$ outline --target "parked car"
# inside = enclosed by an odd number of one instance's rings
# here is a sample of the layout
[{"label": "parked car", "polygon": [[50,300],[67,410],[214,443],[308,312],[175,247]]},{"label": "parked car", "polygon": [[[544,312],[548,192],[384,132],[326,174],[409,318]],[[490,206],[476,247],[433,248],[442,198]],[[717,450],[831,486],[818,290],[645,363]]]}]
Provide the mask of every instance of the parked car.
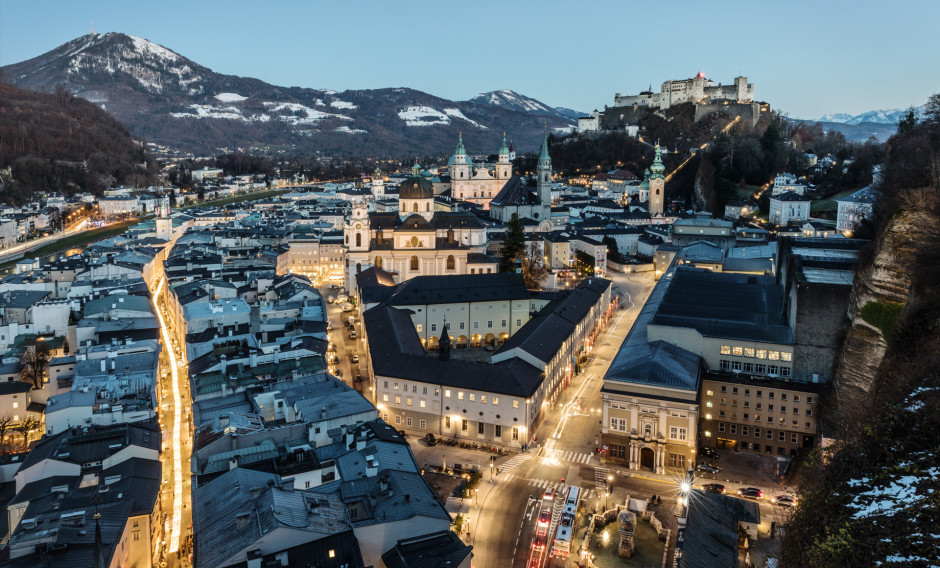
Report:
[{"label": "parked car", "polygon": [[438,443],[433,433],[428,433],[425,438],[426,442],[428,446],[434,446]]},{"label": "parked car", "polygon": [[353,354],[351,360],[353,364],[355,364],[359,363],[359,357],[357,354]]},{"label": "parked car", "polygon": [[327,298],[327,300],[329,304],[333,304],[335,301],[335,297],[331,295],[330,294]]},{"label": "parked car", "polygon": [[348,337],[352,340],[356,339],[356,332],[354,331],[350,331]]},{"label": "parked car", "polygon": [[797,498],[789,495],[782,495],[771,498],[772,503],[785,507],[795,507],[797,504]]},{"label": "parked car", "polygon": [[698,464],[696,470],[710,473],[714,473],[716,474],[721,472],[720,468],[714,465],[707,463],[703,462]]},{"label": "parked car", "polygon": [[723,494],[727,491],[723,485],[715,483],[711,483],[703,486],[703,491],[715,493]]},{"label": "parked car", "polygon": [[553,500],[555,491],[553,487],[548,487],[545,491],[543,495],[543,499],[548,500]]},{"label": "parked car", "polygon": [[704,447],[699,447],[698,451],[700,456],[707,458],[714,459],[718,459],[719,455],[718,451],[712,448],[702,446]]},{"label": "parked car", "polygon": [[759,488],[749,487],[747,488],[742,488],[737,491],[738,495],[746,498],[759,499],[763,498],[763,492]]}]

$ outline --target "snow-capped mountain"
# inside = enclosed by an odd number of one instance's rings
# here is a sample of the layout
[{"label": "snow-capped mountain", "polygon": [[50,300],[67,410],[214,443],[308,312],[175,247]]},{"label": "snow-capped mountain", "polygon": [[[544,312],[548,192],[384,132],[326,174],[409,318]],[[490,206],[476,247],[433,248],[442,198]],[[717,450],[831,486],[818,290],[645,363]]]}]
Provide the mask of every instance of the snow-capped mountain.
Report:
[{"label": "snow-capped mountain", "polygon": [[[895,109],[885,109],[868,111],[857,115],[853,115],[845,113],[825,114],[818,120],[821,122],[835,122],[853,125],[859,125],[863,123],[870,123],[896,125],[908,114],[910,108],[897,108]],[[918,117],[922,112],[924,107],[919,107],[914,110]]]},{"label": "snow-capped mountain", "polygon": [[535,100],[506,90],[499,101],[452,101],[408,88],[344,91],[275,86],[253,78],[219,74],[169,49],[141,38],[118,33],[82,36],[33,59],[4,67],[5,80],[23,88],[52,91],[59,84],[81,97],[95,103],[126,124],[132,133],[147,140],[204,154],[252,146],[278,151],[400,155],[413,153],[444,154],[451,150],[460,131],[470,153],[493,153],[498,147],[503,131],[510,133],[520,151],[535,151],[539,145],[545,124],[556,131],[571,130],[574,120]]},{"label": "snow-capped mountain", "polygon": [[552,107],[536,99],[518,93],[508,89],[479,93],[467,102],[482,104],[531,113],[562,118],[576,121],[578,117],[585,115],[574,110],[561,107]]}]

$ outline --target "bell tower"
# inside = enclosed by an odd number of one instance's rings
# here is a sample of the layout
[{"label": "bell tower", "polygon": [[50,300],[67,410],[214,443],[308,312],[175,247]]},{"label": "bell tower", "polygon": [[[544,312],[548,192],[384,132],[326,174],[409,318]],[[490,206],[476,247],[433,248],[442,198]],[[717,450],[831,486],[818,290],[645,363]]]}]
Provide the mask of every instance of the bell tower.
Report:
[{"label": "bell tower", "polygon": [[385,197],[384,188],[384,179],[381,170],[377,167],[374,173],[372,180],[371,190],[374,198],[377,199],[382,199]]},{"label": "bell tower", "polygon": [[548,149],[548,136],[546,131],[543,141],[537,165],[537,192],[540,205],[543,211],[543,218],[550,219],[551,209],[552,167],[551,160]]},{"label": "bell tower", "polygon": [[172,223],[169,195],[165,194],[159,199],[157,207],[156,232],[157,238],[167,241],[172,240]]},{"label": "bell tower", "polygon": [[649,212],[651,216],[662,216],[664,211],[665,183],[665,167],[662,162],[661,155],[661,149],[658,142],[655,147],[655,155],[653,163],[649,169]]},{"label": "bell tower", "polygon": [[451,172],[452,183],[455,181],[464,181],[470,179],[470,160],[467,154],[460,134],[454,156],[454,160]]},{"label": "bell tower", "polygon": [[512,165],[510,159],[510,151],[507,142],[506,137],[504,132],[502,144],[499,150],[497,164],[495,170],[496,178],[500,180],[507,180],[511,177],[512,169]]}]

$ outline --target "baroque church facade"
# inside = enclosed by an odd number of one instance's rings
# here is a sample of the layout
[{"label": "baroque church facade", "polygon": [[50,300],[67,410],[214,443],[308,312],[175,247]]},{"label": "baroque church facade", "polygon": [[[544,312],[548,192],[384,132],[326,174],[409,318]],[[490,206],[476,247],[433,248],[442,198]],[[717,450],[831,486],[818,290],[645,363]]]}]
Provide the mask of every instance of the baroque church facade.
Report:
[{"label": "baroque church facade", "polygon": [[454,275],[480,273],[494,273],[498,271],[498,260],[485,254],[486,244],[486,229],[476,216],[470,213],[434,211],[434,196],[432,184],[422,176],[416,165],[411,176],[399,186],[399,212],[368,212],[365,205],[360,204],[354,207],[351,215],[344,225],[344,246],[346,250],[346,286],[349,291],[355,289],[356,275],[373,266],[393,274],[398,283],[420,275]]}]

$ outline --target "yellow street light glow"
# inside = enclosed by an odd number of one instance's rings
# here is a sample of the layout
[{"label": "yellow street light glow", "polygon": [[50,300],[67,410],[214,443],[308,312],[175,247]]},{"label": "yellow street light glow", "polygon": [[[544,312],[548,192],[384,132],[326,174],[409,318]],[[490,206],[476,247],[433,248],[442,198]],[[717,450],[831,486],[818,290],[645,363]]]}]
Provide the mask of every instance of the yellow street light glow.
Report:
[{"label": "yellow street light glow", "polygon": [[687,493],[691,490],[691,486],[689,482],[685,481],[680,484],[680,489],[682,493]]},{"label": "yellow street light glow", "polygon": [[[170,346],[171,341],[167,327],[161,311],[156,305],[157,300],[165,282],[165,278],[161,278],[154,293],[155,312],[158,318],[164,343],[167,347],[167,354],[169,358],[172,380],[173,404],[173,428],[172,432],[173,458],[173,514],[168,549],[169,554],[179,551],[182,519],[183,483],[181,451],[181,398],[179,380],[178,367],[174,351]],[[185,363],[182,359],[179,363]]]}]

